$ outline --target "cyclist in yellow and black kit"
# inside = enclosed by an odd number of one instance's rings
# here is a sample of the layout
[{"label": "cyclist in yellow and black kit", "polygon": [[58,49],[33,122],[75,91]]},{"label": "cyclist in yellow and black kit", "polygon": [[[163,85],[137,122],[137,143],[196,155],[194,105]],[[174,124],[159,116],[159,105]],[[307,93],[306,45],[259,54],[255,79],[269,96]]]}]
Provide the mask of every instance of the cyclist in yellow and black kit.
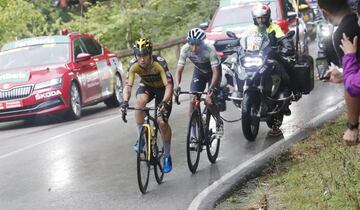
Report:
[{"label": "cyclist in yellow and black kit", "polygon": [[[122,104],[121,111],[125,112],[129,105],[128,100],[129,102],[136,73],[141,79],[139,86],[136,93],[136,108],[144,108],[148,102],[155,98],[155,104],[162,113],[162,116],[158,116],[157,120],[164,145],[164,154],[163,158],[164,163],[163,168],[164,173],[169,173],[172,169],[172,162],[170,154],[171,142],[171,128],[168,123],[168,119],[170,115],[172,107],[173,79],[166,62],[164,58],[156,55],[152,55],[152,44],[150,40],[141,38],[134,43],[134,53],[135,57],[130,62],[123,94],[124,103]],[[137,110],[135,112],[135,118],[137,125],[138,138],[140,135],[141,129],[144,122],[144,112]],[[136,151],[138,147],[138,140],[133,149]]]}]

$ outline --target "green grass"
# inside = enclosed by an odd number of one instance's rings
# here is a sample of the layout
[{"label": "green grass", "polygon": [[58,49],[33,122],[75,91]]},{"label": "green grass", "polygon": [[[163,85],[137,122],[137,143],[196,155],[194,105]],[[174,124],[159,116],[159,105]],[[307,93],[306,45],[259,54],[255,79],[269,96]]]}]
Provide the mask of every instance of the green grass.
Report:
[{"label": "green grass", "polygon": [[276,160],[271,172],[257,179],[256,189],[248,195],[249,199],[244,203],[239,204],[239,195],[238,191],[224,202],[233,203],[232,208],[225,209],[258,209],[262,207],[264,209],[326,209],[360,209],[360,146],[346,146],[342,141],[342,135],[344,131],[346,119],[344,115],[336,120],[328,123],[316,131],[306,140],[293,146]]}]

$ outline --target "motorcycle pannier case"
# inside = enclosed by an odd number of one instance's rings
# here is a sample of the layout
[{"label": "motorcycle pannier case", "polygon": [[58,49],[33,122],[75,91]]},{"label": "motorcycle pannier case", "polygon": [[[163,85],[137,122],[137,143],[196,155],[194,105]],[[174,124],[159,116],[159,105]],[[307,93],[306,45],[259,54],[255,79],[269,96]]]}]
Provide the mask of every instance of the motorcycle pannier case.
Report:
[{"label": "motorcycle pannier case", "polygon": [[313,90],[314,86],[314,61],[312,57],[308,55],[301,55],[297,63],[294,68],[295,72],[294,75],[300,91],[304,94],[308,94]]}]

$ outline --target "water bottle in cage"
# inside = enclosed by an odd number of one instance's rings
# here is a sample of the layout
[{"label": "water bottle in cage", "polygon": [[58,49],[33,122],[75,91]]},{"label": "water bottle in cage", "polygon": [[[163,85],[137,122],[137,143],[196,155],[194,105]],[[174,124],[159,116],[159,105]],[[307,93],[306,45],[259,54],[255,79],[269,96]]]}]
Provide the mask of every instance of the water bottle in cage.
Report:
[{"label": "water bottle in cage", "polygon": [[206,112],[202,113],[202,123],[204,127],[206,123],[206,113],[204,113]]},{"label": "water bottle in cage", "polygon": [[211,116],[210,119],[209,126],[209,130],[212,130],[214,134],[215,131],[216,133],[216,122],[214,118],[214,117]]}]

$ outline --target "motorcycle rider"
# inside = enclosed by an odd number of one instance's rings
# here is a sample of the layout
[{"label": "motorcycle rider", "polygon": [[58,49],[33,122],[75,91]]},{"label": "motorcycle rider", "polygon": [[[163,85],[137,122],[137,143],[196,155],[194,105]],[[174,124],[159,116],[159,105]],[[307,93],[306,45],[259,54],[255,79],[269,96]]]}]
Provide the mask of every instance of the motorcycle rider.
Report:
[{"label": "motorcycle rider", "polygon": [[[263,4],[261,3],[254,6],[251,13],[253,18],[254,24],[245,34],[252,31],[256,31],[268,34],[269,36],[271,45],[276,47],[280,45],[280,53],[272,53],[272,58],[274,58],[278,63],[277,67],[281,74],[282,79],[284,87],[283,90],[283,96],[288,97],[292,91],[297,91],[296,85],[295,87],[296,82],[292,81],[291,78],[294,62],[293,57],[295,52],[294,47],[292,41],[287,38],[281,28],[278,24],[272,22],[271,17],[271,10],[268,4]],[[289,115],[292,113],[287,105],[284,110],[284,115]]]},{"label": "motorcycle rider", "polygon": [[[155,98],[155,104],[158,108],[160,114],[161,111],[162,116],[157,116],[157,120],[161,136],[164,144],[163,169],[164,173],[169,173],[172,169],[172,162],[170,154],[171,142],[171,128],[168,122],[172,107],[173,79],[166,62],[164,58],[152,54],[152,44],[149,39],[139,38],[135,43],[133,48],[135,57],[131,60],[126,79],[126,84],[124,88],[123,95],[124,101],[121,108],[121,111],[126,113],[127,109],[129,105],[128,101],[129,101],[136,74],[140,76],[141,78],[136,94],[136,108],[144,108],[148,102]],[[140,110],[135,110],[135,118],[137,125],[138,138],[139,137],[144,121],[144,113]],[[134,146],[134,151],[138,150],[138,141]]]},{"label": "motorcycle rider", "polygon": [[[188,32],[187,39],[187,43],[183,46],[182,46],[178,63],[176,73],[176,86],[175,90],[174,95],[178,95],[181,90],[180,86],[182,77],[187,57],[191,60],[195,67],[194,68],[190,89],[191,91],[200,92],[204,91],[207,83],[208,85],[208,92],[205,103],[216,120],[217,133],[222,136],[223,132],[223,122],[220,116],[218,107],[215,103],[214,98],[218,92],[218,86],[220,79],[221,75],[221,71],[219,65],[219,59],[216,53],[215,49],[213,45],[207,44],[203,41],[206,37],[205,33],[202,29],[198,28],[193,28]],[[189,111],[191,115],[194,105],[195,99],[193,96],[190,101],[190,107]]]}]

